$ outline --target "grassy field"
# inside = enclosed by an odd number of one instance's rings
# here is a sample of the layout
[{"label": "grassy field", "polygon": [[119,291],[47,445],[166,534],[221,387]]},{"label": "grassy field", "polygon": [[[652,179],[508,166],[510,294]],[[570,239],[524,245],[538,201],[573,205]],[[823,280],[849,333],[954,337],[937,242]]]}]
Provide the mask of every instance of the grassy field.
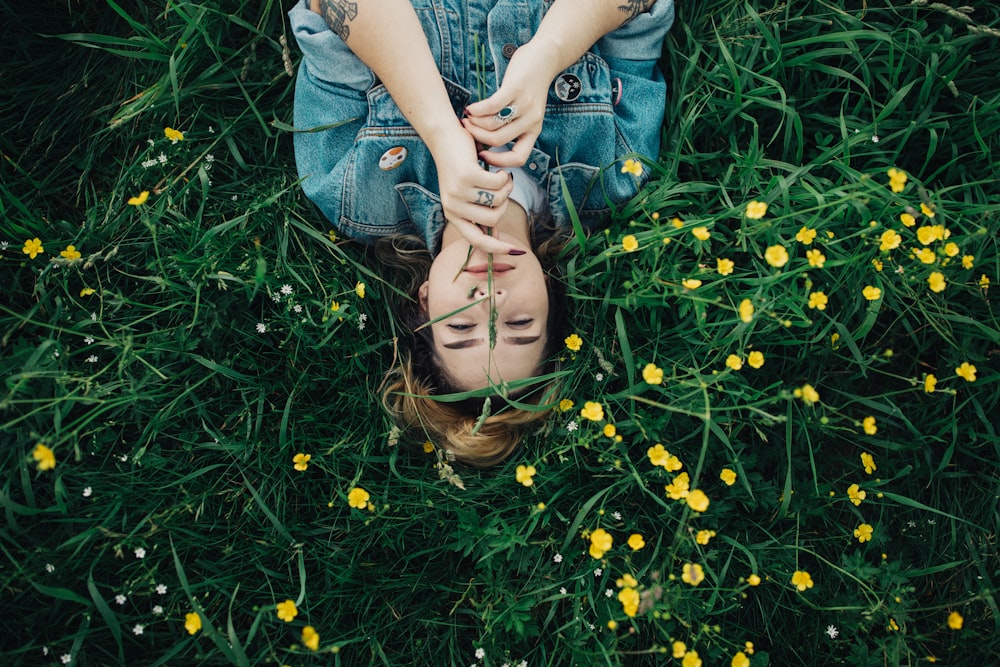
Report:
[{"label": "grassy field", "polygon": [[560,408],[506,463],[493,469],[449,468],[420,433],[397,433],[379,406],[378,389],[395,356],[394,287],[382,280],[362,247],[331,237],[296,183],[290,128],[296,51],[284,15],[289,1],[3,3],[6,38],[0,46],[0,169],[0,377],[0,662],[4,665],[705,665],[987,665],[999,654],[1000,324],[994,308],[1000,288],[1000,7],[984,0],[965,8],[925,2],[682,2],[662,60],[671,86],[663,148],[649,185],[620,211],[606,232],[571,241],[563,261],[574,337],[560,358]]}]

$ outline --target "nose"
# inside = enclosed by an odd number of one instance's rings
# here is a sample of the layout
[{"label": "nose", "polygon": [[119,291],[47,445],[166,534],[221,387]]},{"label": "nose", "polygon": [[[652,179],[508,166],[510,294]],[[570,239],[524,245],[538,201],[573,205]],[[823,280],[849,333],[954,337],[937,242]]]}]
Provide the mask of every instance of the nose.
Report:
[{"label": "nose", "polygon": [[[506,299],[507,292],[504,288],[493,288],[494,301],[498,303]],[[485,286],[477,286],[474,293],[475,299],[481,299],[488,296],[490,292],[488,290]]]}]

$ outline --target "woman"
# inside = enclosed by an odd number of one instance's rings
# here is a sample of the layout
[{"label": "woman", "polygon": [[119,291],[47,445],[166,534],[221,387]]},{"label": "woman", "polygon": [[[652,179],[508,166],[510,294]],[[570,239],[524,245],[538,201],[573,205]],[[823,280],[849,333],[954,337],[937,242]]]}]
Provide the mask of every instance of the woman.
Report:
[{"label": "woman", "polygon": [[494,388],[540,374],[558,339],[553,328],[553,280],[547,280],[533,242],[542,220],[564,229],[571,225],[565,190],[584,227],[593,228],[608,218],[611,203],[629,199],[644,178],[622,173],[614,164],[630,153],[657,156],[666,89],[655,64],[673,17],[672,0],[305,0],[290,11],[293,31],[304,54],[296,86],[295,126],[314,130],[295,134],[296,161],[305,192],[342,233],[370,244],[383,237],[418,235],[432,260],[423,281],[414,286],[417,345],[427,344],[426,353],[407,357],[385,398],[387,406],[403,423],[421,426],[438,444],[468,463],[487,465],[506,458],[517,442],[522,428],[546,413],[511,409],[481,419],[484,405],[441,401],[418,396]]}]

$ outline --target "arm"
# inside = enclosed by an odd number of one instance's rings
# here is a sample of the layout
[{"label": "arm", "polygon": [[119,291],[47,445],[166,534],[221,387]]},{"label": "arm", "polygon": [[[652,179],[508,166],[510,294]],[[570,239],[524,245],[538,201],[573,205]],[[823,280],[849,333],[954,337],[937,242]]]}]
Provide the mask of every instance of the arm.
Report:
[{"label": "arm", "polygon": [[[500,87],[494,95],[469,106],[463,124],[477,141],[490,146],[500,146],[515,142],[510,152],[481,152],[480,157],[490,164],[500,167],[518,166],[524,164],[541,130],[549,86],[557,75],[575,62],[601,38],[650,8],[656,0],[556,0],[543,19],[537,32],[528,43],[518,48],[510,62]],[[515,120],[503,125],[493,117],[501,108],[516,103],[518,110]]]},{"label": "arm", "polygon": [[[428,147],[437,168],[441,200],[446,218],[458,227],[470,242],[490,252],[506,253],[514,247],[485,235],[476,225],[495,226],[506,208],[511,184],[507,172],[490,173],[479,165],[475,142],[456,117],[418,18],[409,0],[311,0],[311,8],[322,15],[329,26],[380,79],[401,111]],[[394,35],[394,48],[385,48],[384,35]],[[493,208],[475,203],[490,198]]]}]

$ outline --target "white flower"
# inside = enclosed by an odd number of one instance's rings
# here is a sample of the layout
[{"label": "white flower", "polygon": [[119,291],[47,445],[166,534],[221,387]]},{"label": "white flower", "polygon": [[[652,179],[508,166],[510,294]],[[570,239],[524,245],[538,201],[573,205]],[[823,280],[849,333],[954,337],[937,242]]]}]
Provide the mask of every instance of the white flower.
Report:
[{"label": "white flower", "polygon": [[594,571],[594,576],[597,578],[601,577],[603,573],[603,569],[601,568],[596,568]]},{"label": "white flower", "polygon": [[91,321],[97,321],[97,316],[96,312],[92,312],[90,316]]},{"label": "white flower", "polygon": [[567,425],[566,428],[568,432],[573,432],[577,430],[578,426],[575,420],[571,420]]},{"label": "white flower", "polygon": [[124,605],[127,600],[126,596],[122,594],[119,594],[115,596],[115,600],[118,605]]},{"label": "white flower", "polygon": [[128,460],[128,455],[126,454],[124,454],[120,457],[120,461],[123,462],[127,462]]},{"label": "white flower", "polygon": [[556,553],[553,557],[553,561],[556,563],[561,563],[563,559],[563,558],[562,554],[558,553]]},{"label": "white flower", "polygon": [[561,587],[559,590],[562,595],[566,595],[567,594],[567,590],[565,587]]},{"label": "white flower", "polygon": [[257,323],[256,328],[257,332],[262,334],[266,332],[267,328],[265,324],[263,323]]},{"label": "white flower", "polygon": [[84,343],[88,345],[92,344],[94,341],[93,337],[88,336],[83,339]]},{"label": "white flower", "polygon": [[836,626],[832,625],[828,625],[825,632],[831,639],[835,638],[840,634]]},{"label": "white flower", "polygon": [[142,635],[144,631],[144,626],[141,624],[137,624],[133,626],[132,631],[134,635]]},{"label": "white flower", "polygon": [[205,157],[205,161],[210,163],[214,162],[215,158],[213,154],[207,154]]},{"label": "white flower", "polygon": [[612,589],[608,588],[605,592],[605,597],[610,598],[614,595],[614,591]]},{"label": "white flower", "polygon": [[95,363],[98,361],[98,357],[95,355],[89,355],[91,356],[87,357],[85,361],[88,363]]},{"label": "white flower", "polygon": [[273,301],[276,303],[280,303],[281,297],[280,293],[275,293],[272,297]]},{"label": "white flower", "polygon": [[157,157],[157,159],[160,163],[161,164],[165,164],[167,161],[167,157],[162,151]]},{"label": "white flower", "polygon": [[612,513],[612,517],[616,520],[620,521],[622,518],[621,512],[616,511]]},{"label": "white flower", "polygon": [[134,549],[134,554],[137,559],[142,559],[146,556],[146,551],[143,547],[139,547]]},{"label": "white flower", "polygon": [[480,660],[484,659],[485,655],[485,650],[481,647],[476,649],[475,653],[475,657]]},{"label": "white flower", "polygon": [[518,665],[517,667],[528,667],[528,664],[526,660],[522,660]]},{"label": "white flower", "polygon": [[364,313],[360,313],[358,319],[358,330],[364,330],[366,323],[367,319],[367,315]]},{"label": "white flower", "polygon": [[64,664],[70,664],[72,660],[72,655],[70,654],[62,654],[60,657],[60,661]]},{"label": "white flower", "polygon": [[874,143],[878,143],[879,141],[879,136],[877,135],[873,135],[871,139],[872,142]]},{"label": "white flower", "polygon": [[0,250],[5,251],[6,251],[9,245],[9,241],[3,240],[5,241],[0,242]]},{"label": "white flower", "polygon": [[280,289],[280,293],[287,296],[293,294],[293,289],[291,285],[287,284],[283,284]]},{"label": "white flower", "polygon": [[50,563],[46,563],[45,568],[46,572],[51,573],[55,571],[55,567],[54,565]]},{"label": "white flower", "polygon": [[303,309],[301,305],[297,304],[293,306],[293,311],[297,314],[301,313]]},{"label": "white flower", "polygon": [[163,613],[163,607],[159,605],[155,605],[152,609],[152,613],[155,615],[162,615]]},{"label": "white flower", "polygon": [[917,525],[916,521],[912,520],[908,520],[907,523],[908,527],[913,528],[917,527]]},{"label": "white flower", "polygon": [[82,493],[83,497],[90,497],[92,494],[92,487],[89,486],[84,488]]},{"label": "white flower", "polygon": [[599,372],[595,374],[595,380],[599,382],[603,381],[604,377],[604,373]]},{"label": "white flower", "polygon": [[155,587],[156,592],[160,595],[164,595],[168,592],[168,587],[164,584],[160,583],[162,584],[157,584],[156,589]]}]

